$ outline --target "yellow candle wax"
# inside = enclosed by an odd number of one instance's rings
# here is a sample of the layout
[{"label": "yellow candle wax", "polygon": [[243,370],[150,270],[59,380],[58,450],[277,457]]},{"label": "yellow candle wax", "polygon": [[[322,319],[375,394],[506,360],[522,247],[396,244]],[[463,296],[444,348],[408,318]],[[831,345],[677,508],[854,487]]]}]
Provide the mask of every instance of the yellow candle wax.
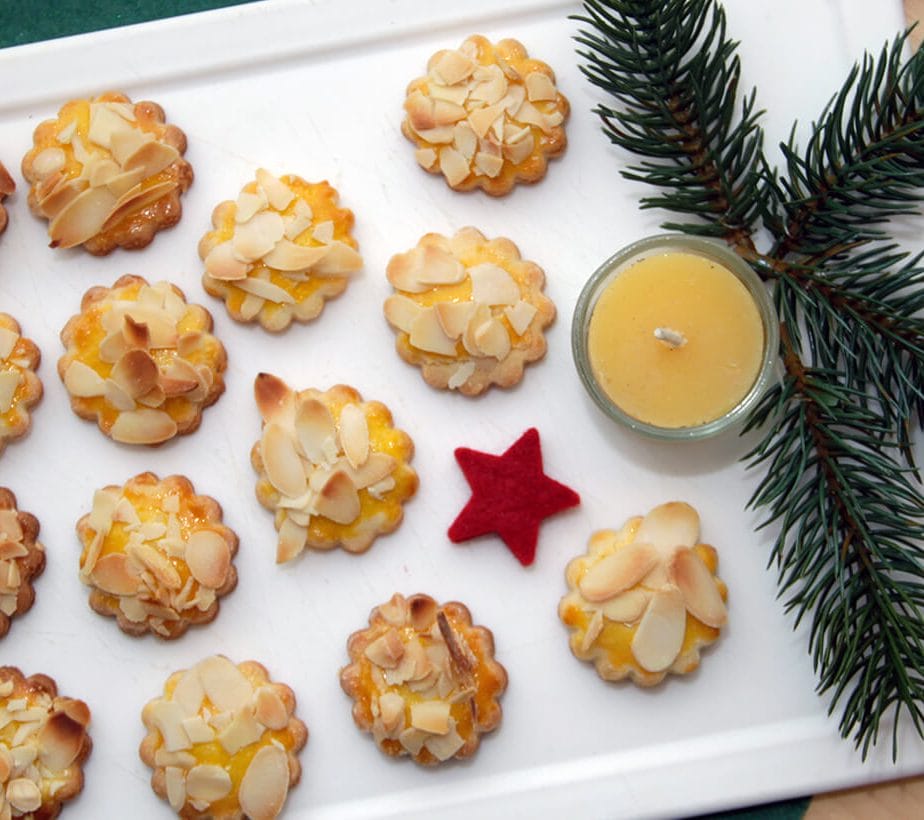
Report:
[{"label": "yellow candle wax", "polygon": [[665,428],[693,427],[719,419],[739,404],[751,389],[761,369],[765,344],[763,322],[754,298],[734,273],[716,262],[696,253],[673,252],[655,253],[630,264],[605,286],[592,310],[586,343],[591,369],[601,389],[626,414],[648,424]]}]

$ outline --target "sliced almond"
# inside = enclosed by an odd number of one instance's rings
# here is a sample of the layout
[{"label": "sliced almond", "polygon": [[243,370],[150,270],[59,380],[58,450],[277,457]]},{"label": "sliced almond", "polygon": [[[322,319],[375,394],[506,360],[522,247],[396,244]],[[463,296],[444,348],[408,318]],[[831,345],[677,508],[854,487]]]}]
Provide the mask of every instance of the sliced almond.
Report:
[{"label": "sliced almond", "polygon": [[492,321],[493,317],[490,307],[482,303],[477,303],[475,310],[462,335],[462,339],[463,345],[466,351],[473,356],[479,357],[483,355],[481,350],[476,341],[475,336],[476,331],[482,327],[485,323]]},{"label": "sliced almond", "polygon": [[464,105],[469,95],[470,90],[467,84],[463,84],[451,86],[436,82],[430,82],[428,85],[428,95],[434,100],[444,100],[459,105]]},{"label": "sliced almond", "polygon": [[530,101],[551,101],[557,99],[557,90],[554,82],[549,76],[541,72],[531,72],[525,76],[525,85],[527,96]]},{"label": "sliced almond", "polygon": [[262,686],[255,692],[254,713],[256,720],[268,729],[277,731],[285,729],[289,721],[289,715],[285,704],[273,688],[269,686]]},{"label": "sliced almond", "polygon": [[438,153],[432,148],[427,147],[416,149],[414,153],[415,158],[419,165],[428,170],[432,169],[438,158]]},{"label": "sliced almond", "polygon": [[231,560],[230,548],[225,538],[213,530],[203,530],[192,532],[187,540],[185,558],[192,575],[200,584],[213,589],[217,589],[222,586],[227,578]]},{"label": "sliced almond", "polygon": [[422,247],[418,246],[405,253],[393,255],[386,268],[386,275],[388,280],[396,289],[409,293],[420,293],[428,290],[429,286],[423,284],[419,278],[423,262],[424,252]]},{"label": "sliced almond", "polygon": [[230,793],[232,786],[231,776],[222,767],[212,764],[201,764],[193,767],[187,774],[186,781],[186,792],[190,799],[198,799],[209,803],[221,799]]},{"label": "sliced almond", "polygon": [[453,145],[459,152],[467,162],[470,162],[477,149],[478,143],[478,138],[470,126],[465,122],[460,122],[455,127],[453,139]]},{"label": "sliced almond", "polygon": [[455,186],[459,184],[468,177],[471,172],[470,164],[463,154],[449,146],[440,149],[439,154],[439,168],[450,186]]},{"label": "sliced almond", "polygon": [[49,233],[54,247],[69,248],[79,245],[96,235],[104,226],[116,206],[117,197],[105,188],[88,188],[70,201],[54,218],[49,225]]},{"label": "sliced almond", "polygon": [[6,785],[6,798],[12,808],[17,812],[17,816],[33,812],[39,809],[42,804],[42,794],[37,784],[25,777],[11,779]]},{"label": "sliced almond", "polygon": [[85,727],[64,712],[57,711],[50,715],[38,734],[39,759],[44,766],[55,773],[63,773],[72,764],[84,747],[86,740]]},{"label": "sliced almond", "polygon": [[446,734],[440,735],[430,735],[425,738],[424,745],[438,760],[443,761],[450,759],[465,745],[465,741],[458,732],[455,725],[451,725],[450,729]]},{"label": "sliced almond", "polygon": [[179,152],[173,147],[154,139],[143,143],[125,159],[122,165],[124,170],[129,171],[138,168],[143,169],[145,178],[150,178],[156,175],[173,163],[179,158]]},{"label": "sliced almond", "polygon": [[258,741],[263,734],[264,728],[255,718],[252,711],[248,709],[233,712],[232,720],[218,735],[217,740],[228,754],[234,755],[241,749]]},{"label": "sliced almond", "polygon": [[445,735],[450,731],[450,704],[445,701],[423,701],[410,704],[410,726],[432,734]]},{"label": "sliced almond", "polygon": [[632,639],[631,648],[634,657],[641,667],[650,672],[663,672],[673,664],[681,649],[685,633],[686,615],[683,597],[678,589],[672,587],[654,591]]},{"label": "sliced almond", "polygon": [[430,70],[447,85],[454,85],[470,77],[475,67],[474,62],[461,52],[453,49],[443,51]]},{"label": "sliced almond", "polygon": [[585,630],[581,643],[581,651],[587,652],[601,632],[604,626],[604,620],[603,613],[599,610],[595,610]]},{"label": "sliced almond", "polygon": [[699,515],[693,507],[683,502],[668,502],[652,509],[644,518],[636,535],[636,540],[652,544],[660,550],[671,550],[678,546],[692,547],[698,541],[700,530]]},{"label": "sliced almond", "polygon": [[493,318],[478,327],[474,332],[474,341],[480,352],[484,355],[494,357],[499,361],[504,359],[510,351],[511,345],[508,333],[502,322],[495,318]]},{"label": "sliced almond", "polygon": [[437,127],[447,125],[454,124],[464,119],[467,115],[467,111],[462,105],[443,99],[435,99],[433,102],[433,119]]},{"label": "sliced almond", "polygon": [[258,260],[273,249],[278,241],[284,237],[285,225],[281,216],[273,211],[264,211],[257,214],[245,224],[239,225],[235,231],[232,241],[232,245],[234,252],[241,261],[252,262]]},{"label": "sliced almond", "polygon": [[223,281],[233,281],[245,278],[251,267],[248,263],[241,261],[234,254],[232,244],[229,240],[215,246],[206,256],[204,261],[205,269],[210,276]]},{"label": "sliced almond", "polygon": [[496,66],[489,66],[475,73],[480,81],[473,87],[470,93],[471,99],[482,102],[489,106],[495,104],[504,97],[508,89],[508,83],[502,71]]},{"label": "sliced almond", "polygon": [[611,598],[601,605],[601,611],[605,617],[612,621],[626,624],[633,623],[641,617],[647,605],[650,593],[643,589],[629,589]]},{"label": "sliced almond", "polygon": [[182,586],[182,580],[178,572],[168,557],[155,547],[145,543],[134,543],[130,541],[126,548],[128,555],[152,573],[159,583],[171,590],[179,590]]},{"label": "sliced almond", "polygon": [[483,175],[493,179],[499,175],[503,169],[504,161],[503,157],[498,155],[482,151],[474,153],[474,163],[477,170]]},{"label": "sliced almond", "polygon": [[239,802],[242,810],[252,820],[273,820],[281,812],[288,792],[289,772],[286,751],[274,745],[268,745],[263,747],[255,754],[242,779],[238,793]]},{"label": "sliced almond", "polygon": [[474,131],[478,137],[483,139],[496,121],[504,116],[504,106],[499,102],[477,109],[469,114],[468,121]]},{"label": "sliced almond", "polygon": [[159,372],[157,365],[147,351],[139,349],[133,349],[126,352],[115,364],[109,377],[115,382],[133,399],[145,394],[158,384]]},{"label": "sliced almond", "polygon": [[263,260],[264,264],[277,270],[289,272],[306,271],[316,264],[328,254],[330,246],[308,246],[297,244],[283,237],[271,251],[264,255]]},{"label": "sliced almond", "polygon": [[148,187],[139,185],[122,194],[117,201],[116,205],[103,226],[104,231],[117,224],[131,214],[139,212],[173,192],[177,187],[177,182],[173,179],[168,179]]},{"label": "sliced almond", "polygon": [[337,470],[332,473],[318,494],[315,506],[318,514],[339,524],[351,524],[360,514],[360,501],[355,486],[347,473],[343,471]]},{"label": "sliced almond", "polygon": [[173,692],[173,700],[179,705],[186,716],[190,716],[198,714],[205,695],[205,691],[197,668],[194,667],[183,672]]},{"label": "sliced almond", "polygon": [[395,629],[390,628],[366,647],[363,654],[373,663],[383,669],[395,669],[405,654],[405,645]]},{"label": "sliced almond", "polygon": [[433,101],[419,90],[415,90],[405,98],[404,107],[411,125],[418,132],[434,128],[435,124],[433,116]]},{"label": "sliced almond", "polygon": [[261,441],[261,453],[267,477],[272,485],[282,494],[291,497],[298,497],[307,490],[307,480],[304,468],[296,451],[294,442],[288,433],[278,424],[271,422],[265,426]]},{"label": "sliced almond", "polygon": [[165,397],[170,397],[183,395],[195,389],[200,385],[197,371],[189,362],[182,358],[175,358],[159,377],[159,384]]},{"label": "sliced almond", "polygon": [[196,668],[205,693],[218,710],[232,711],[244,708],[250,701],[254,693],[252,685],[239,669],[227,658],[221,655],[213,655],[199,662]]},{"label": "sliced almond", "polygon": [[369,454],[370,439],[367,420],[362,408],[354,403],[349,403],[342,408],[339,419],[339,438],[342,449],[352,468],[357,469],[364,464]]},{"label": "sliced almond", "polygon": [[284,381],[269,373],[261,372],[256,377],[254,383],[254,396],[258,408],[264,421],[269,422],[277,421],[284,424],[293,422],[295,415],[295,394]]},{"label": "sliced almond", "polygon": [[692,550],[682,547],[675,552],[668,565],[668,577],[681,591],[687,610],[697,619],[708,626],[718,628],[727,621],[727,611],[716,584],[709,569]]},{"label": "sliced almond", "polygon": [[164,741],[163,745],[166,751],[173,752],[188,749],[191,745],[188,736],[182,726],[182,721],[185,716],[176,702],[164,700],[156,700],[145,709],[150,720],[159,731]]},{"label": "sliced almond", "polygon": [[473,301],[491,305],[514,305],[520,300],[521,296],[519,285],[509,273],[499,266],[491,263],[483,263],[469,268],[468,272],[472,283],[472,297]]},{"label": "sliced almond", "polygon": [[170,415],[162,411],[148,408],[142,408],[132,411],[124,411],[119,414],[110,431],[111,437],[116,441],[129,444],[158,444],[175,436],[177,431],[177,425]]},{"label": "sliced almond", "polygon": [[461,337],[474,313],[476,307],[474,303],[469,301],[438,302],[433,307],[440,326],[448,338],[456,340]]},{"label": "sliced almond", "polygon": [[130,125],[112,109],[101,103],[90,103],[90,109],[89,128],[87,134],[89,141],[109,150],[113,133],[131,129]]},{"label": "sliced almond", "polygon": [[236,201],[235,222],[241,224],[248,222],[256,214],[266,208],[269,203],[265,191],[259,190],[254,193],[243,191],[240,193]]},{"label": "sliced almond", "polygon": [[418,282],[428,285],[442,285],[455,284],[464,280],[466,275],[466,269],[449,251],[436,245],[428,244],[423,247],[420,267],[417,273]]},{"label": "sliced almond", "polygon": [[2,370],[0,373],[0,414],[6,414],[11,408],[16,391],[22,380],[21,374],[16,370]]},{"label": "sliced almond", "polygon": [[317,399],[306,397],[299,400],[295,415],[295,428],[299,443],[305,456],[316,465],[322,463],[326,460],[325,445],[327,441],[336,437],[336,426],[330,411],[324,403]]},{"label": "sliced almond", "polygon": [[580,580],[578,586],[585,599],[592,602],[602,602],[630,588],[640,581],[654,566],[658,560],[658,554],[651,544],[634,541],[594,564]]},{"label": "sliced almond", "polygon": [[124,553],[112,553],[103,556],[96,561],[91,576],[94,585],[103,591],[114,595],[127,596],[137,594],[142,587],[142,581],[139,572],[132,568]]},{"label": "sliced almond", "polygon": [[135,401],[125,388],[118,383],[111,379],[106,379],[104,385],[104,391],[103,396],[105,400],[112,408],[121,412],[129,412],[134,410],[136,406]]},{"label": "sliced almond", "polygon": [[384,304],[384,314],[388,322],[397,329],[409,333],[411,324],[422,309],[418,303],[407,297],[400,294],[394,294],[387,298]]},{"label": "sliced almond", "polygon": [[134,128],[116,130],[110,136],[110,143],[109,148],[115,160],[124,167],[128,158],[136,154],[143,144],[154,140],[154,135]]},{"label": "sliced almond", "polygon": [[432,307],[421,310],[411,324],[408,340],[411,345],[421,350],[448,356],[454,356],[456,352],[456,343],[443,330],[435,311]]},{"label": "sliced almond", "polygon": [[426,595],[418,594],[410,597],[407,602],[408,608],[408,622],[418,633],[423,633],[429,630],[435,622],[440,609],[435,600]]},{"label": "sliced almond", "polygon": [[457,366],[448,380],[447,385],[448,389],[458,389],[468,381],[474,373],[476,369],[476,365],[474,361],[469,360]]},{"label": "sliced almond", "polygon": [[[63,149],[54,146],[43,149],[32,159],[32,167],[34,172],[43,178],[48,176],[64,167],[67,161],[65,153]],[[12,191],[3,190],[0,185],[0,194],[10,194]]]},{"label": "sliced almond", "polygon": [[386,691],[379,696],[378,703],[381,719],[384,727],[388,732],[392,732],[400,726],[404,717],[405,709],[404,699],[396,692],[390,691]]},{"label": "sliced almond", "polygon": [[276,563],[283,563],[296,557],[303,551],[307,540],[307,525],[301,525],[295,522],[291,517],[287,516],[279,527],[276,558]]},{"label": "sliced almond", "polygon": [[108,178],[105,183],[107,189],[121,200],[128,192],[140,184],[143,178],[144,168],[136,168],[129,171],[123,171]]},{"label": "sliced almond", "polygon": [[456,128],[452,125],[446,125],[425,129],[415,129],[418,136],[426,142],[435,145],[452,144]]},{"label": "sliced almond", "polygon": [[269,204],[277,211],[284,211],[295,197],[295,194],[291,188],[281,180],[273,175],[265,169],[259,168],[256,173],[256,181],[266,194]]},{"label": "sliced almond", "polygon": [[6,359],[10,357],[20,337],[20,334],[10,329],[0,326],[0,360]]},{"label": "sliced almond", "polygon": [[361,255],[353,248],[344,242],[337,240],[332,240],[327,247],[327,253],[318,261],[314,263],[311,269],[311,273],[316,276],[339,276],[348,274],[359,270],[363,264]]},{"label": "sliced almond", "polygon": [[89,190],[87,181],[83,179],[69,179],[62,178],[59,184],[54,186],[41,198],[39,203],[43,214],[50,218],[54,218],[79,195],[82,191]]},{"label": "sliced almond", "polygon": [[513,306],[509,306],[504,309],[504,313],[514,332],[519,335],[523,335],[529,327],[537,312],[537,308],[532,304],[520,298]]},{"label": "sliced almond", "polygon": [[311,207],[302,199],[297,199],[292,213],[284,216],[285,228],[285,237],[290,240],[294,241],[311,226],[313,219],[313,215]]},{"label": "sliced almond", "polygon": [[267,301],[277,304],[295,304],[295,299],[287,290],[265,279],[253,277],[247,277],[234,283],[239,289]]},{"label": "sliced almond", "polygon": [[392,473],[397,463],[395,458],[388,454],[374,451],[368,453],[367,457],[358,468],[350,468],[350,476],[357,490],[372,486],[382,481]]}]

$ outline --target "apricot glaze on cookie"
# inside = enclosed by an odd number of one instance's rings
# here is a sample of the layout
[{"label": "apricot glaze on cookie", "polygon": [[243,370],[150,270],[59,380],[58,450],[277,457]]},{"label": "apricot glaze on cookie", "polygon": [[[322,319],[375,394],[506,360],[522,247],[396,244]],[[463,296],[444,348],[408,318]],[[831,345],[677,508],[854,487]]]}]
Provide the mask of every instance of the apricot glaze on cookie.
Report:
[{"label": "apricot glaze on cookie", "polygon": [[251,463],[259,476],[255,492],[260,503],[275,514],[275,526],[278,533],[277,562],[289,561],[308,547],[324,551],[339,546],[352,553],[365,552],[380,534],[391,533],[403,519],[403,504],[416,493],[418,476],[410,465],[414,447],[410,436],[394,427],[390,410],[381,402],[367,401],[352,387],[338,384],[326,391],[311,389],[295,391],[277,377],[263,372],[256,377],[254,392],[263,422],[262,436],[251,449]]},{"label": "apricot glaze on cookie", "polygon": [[22,173],[31,186],[27,201],[34,215],[49,220],[48,233],[53,248],[70,248],[82,246],[93,255],[106,255],[116,248],[137,249],[147,246],[158,231],[174,226],[183,214],[180,198],[194,180],[191,166],[183,158],[187,145],[185,134],[177,127],[166,123],[164,111],[158,104],[148,101],[134,103],[122,93],[108,92],[92,98],[68,101],[59,111],[56,118],[41,122],[34,132],[34,146],[22,159]]},{"label": "apricot glaze on cookie", "polygon": [[546,174],[548,160],[561,154],[566,147],[565,122],[569,113],[569,103],[556,87],[554,72],[545,62],[530,58],[522,43],[510,38],[494,44],[478,34],[465,39],[460,48],[437,51],[427,63],[427,74],[412,81],[407,88],[402,132],[416,146],[415,157],[419,165],[431,173],[442,174],[450,188],[461,191],[479,188],[494,196],[506,194],[519,182],[534,183]]},{"label": "apricot glaze on cookie", "polygon": [[95,420],[102,432],[119,443],[157,445],[178,435],[192,433],[199,427],[203,409],[214,403],[224,390],[223,373],[226,367],[226,354],[222,344],[212,333],[212,316],[203,306],[187,303],[182,290],[164,281],[151,285],[142,277],[127,275],[117,280],[111,288],[95,287],[86,292],[81,303],[81,312],[69,320],[60,334],[67,353],[58,360],[58,372],[68,391],[74,412],[83,419]]}]

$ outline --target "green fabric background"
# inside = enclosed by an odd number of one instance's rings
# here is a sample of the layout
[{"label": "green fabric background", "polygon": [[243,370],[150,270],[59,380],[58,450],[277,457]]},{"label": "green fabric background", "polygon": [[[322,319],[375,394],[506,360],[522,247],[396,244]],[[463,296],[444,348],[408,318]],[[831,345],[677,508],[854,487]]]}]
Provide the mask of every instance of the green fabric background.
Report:
[{"label": "green fabric background", "polygon": [[[139,0],[132,2],[112,0],[0,0],[0,48],[145,22],[163,18],[252,2],[257,0]],[[807,798],[701,817],[711,820],[801,820],[809,803]],[[721,772],[717,772],[716,777],[721,779]]]}]

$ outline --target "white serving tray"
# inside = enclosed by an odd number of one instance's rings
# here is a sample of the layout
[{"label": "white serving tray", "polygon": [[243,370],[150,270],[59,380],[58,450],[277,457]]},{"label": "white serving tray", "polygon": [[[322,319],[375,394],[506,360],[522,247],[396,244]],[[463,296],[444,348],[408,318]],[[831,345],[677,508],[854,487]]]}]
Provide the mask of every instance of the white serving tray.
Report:
[{"label": "white serving tray", "polygon": [[[612,426],[585,397],[570,359],[570,316],[583,281],[613,250],[658,228],[665,215],[636,207],[646,190],[619,177],[627,157],[609,146],[591,109],[605,98],[580,75],[573,39],[579,5],[548,0],[471,0],[463,4],[422,0],[320,0],[262,3],[0,51],[0,156],[20,183],[0,247],[0,309],[13,314],[42,349],[45,392],[28,437],[9,446],[0,460],[0,478],[40,520],[49,562],[32,609],[0,643],[0,662],[55,676],[62,692],[89,702],[94,745],[82,796],[65,811],[69,818],[163,817],[170,811],[152,792],[136,750],[143,734],[139,711],[170,673],[215,652],[259,660],[294,689],[312,736],[302,755],[303,778],[286,805],[289,818],[678,816],[923,772],[924,746],[907,726],[900,729],[902,760],[893,766],[887,735],[865,764],[826,715],[827,701],[816,697],[805,628],[793,632],[767,563],[772,532],[754,533],[759,518],[744,507],[759,478],[738,462],[750,443],[730,436],[691,445],[654,443]],[[252,378],[267,369],[300,388],[346,382],[390,406],[398,425],[413,435],[421,484],[400,529],[362,556],[310,553],[286,566],[275,566],[272,517],[257,504],[248,453],[261,425],[252,398]],[[696,505],[730,591],[730,625],[695,674],[648,691],[600,682],[591,666],[574,660],[556,613],[566,561],[584,550],[588,535],[676,497]],[[126,272],[173,281],[210,310],[230,356],[226,394],[205,415],[200,431],[155,450],[115,445],[72,413],[54,365],[63,351],[57,335],[89,286],[111,283]],[[393,335],[382,317],[386,261],[428,231],[449,233],[471,223],[491,236],[508,235],[548,273],[547,292],[559,307],[545,361],[529,367],[520,386],[474,399],[432,390],[393,352]],[[355,727],[338,681],[347,636],[395,591],[462,600],[495,635],[498,657],[510,673],[502,726],[469,762],[432,771],[385,758]],[[35,126],[67,100],[112,88],[159,102],[187,135],[196,181],[184,200],[183,221],[141,252],[117,251],[104,259],[48,249],[44,224],[30,215],[18,166]],[[76,520],[89,509],[93,490],[143,471],[185,474],[224,505],[226,522],[240,535],[239,584],[213,623],[174,642],[130,638],[90,610],[77,574]],[[399,129],[405,87],[434,52],[478,31],[493,39],[513,35],[554,68],[572,107],[568,149],[543,182],[500,199],[454,192],[418,168]],[[233,197],[258,167],[332,182],[354,214],[365,269],[317,321],[276,336],[237,323],[202,288],[196,247],[217,201]],[[770,146],[816,116],[865,47],[876,51],[903,26],[898,3],[727,0],[730,35],[741,40],[744,89],[757,84]],[[547,472],[581,492],[583,505],[545,522],[535,565],[524,570],[496,538],[455,547],[445,532],[469,494],[452,452],[459,445],[500,453],[529,426],[539,427]]]}]

